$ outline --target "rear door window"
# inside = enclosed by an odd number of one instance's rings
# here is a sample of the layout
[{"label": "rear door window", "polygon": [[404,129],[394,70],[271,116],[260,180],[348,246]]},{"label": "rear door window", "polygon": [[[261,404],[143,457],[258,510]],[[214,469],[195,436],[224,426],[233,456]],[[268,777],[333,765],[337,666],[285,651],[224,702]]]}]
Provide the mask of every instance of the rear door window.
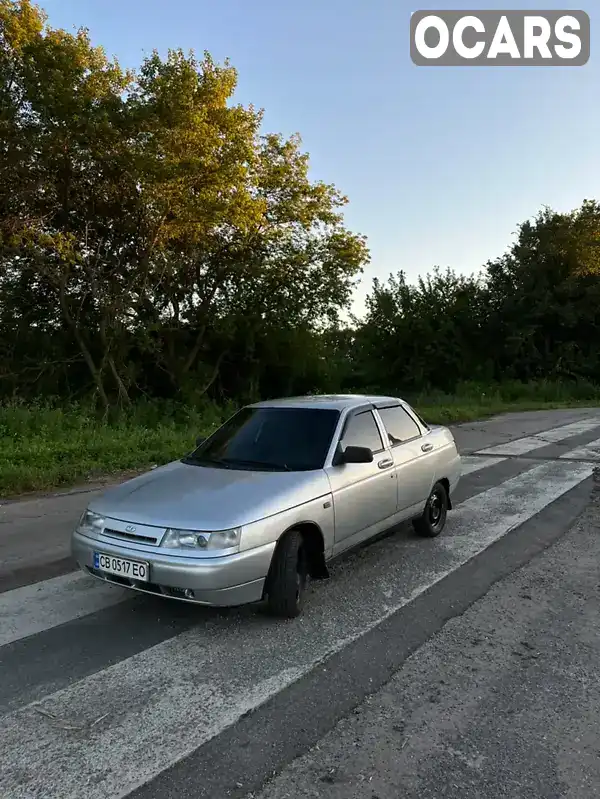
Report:
[{"label": "rear door window", "polygon": [[379,413],[389,437],[390,445],[396,446],[406,441],[419,437],[421,433],[417,424],[400,405],[396,406],[378,409]]}]

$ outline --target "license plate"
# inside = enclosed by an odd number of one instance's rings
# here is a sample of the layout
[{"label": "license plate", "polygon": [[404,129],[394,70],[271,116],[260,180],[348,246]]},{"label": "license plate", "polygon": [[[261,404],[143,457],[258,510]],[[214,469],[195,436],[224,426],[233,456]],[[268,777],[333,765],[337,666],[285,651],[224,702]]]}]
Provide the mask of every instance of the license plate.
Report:
[{"label": "license plate", "polygon": [[106,573],[125,577],[141,581],[149,581],[149,564],[144,562],[135,561],[101,553],[94,552],[94,568]]}]

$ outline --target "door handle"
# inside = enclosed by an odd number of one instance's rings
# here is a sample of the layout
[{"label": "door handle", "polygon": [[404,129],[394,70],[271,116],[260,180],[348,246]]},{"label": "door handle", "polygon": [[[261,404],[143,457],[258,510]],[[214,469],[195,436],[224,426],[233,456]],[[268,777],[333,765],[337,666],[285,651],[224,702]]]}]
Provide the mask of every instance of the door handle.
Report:
[{"label": "door handle", "polygon": [[394,464],[392,459],[384,459],[380,461],[377,463],[379,469],[385,469],[390,467]]},{"label": "door handle", "polygon": [[430,452],[433,448],[433,444],[429,443],[426,443],[422,445],[421,448],[423,452]]}]

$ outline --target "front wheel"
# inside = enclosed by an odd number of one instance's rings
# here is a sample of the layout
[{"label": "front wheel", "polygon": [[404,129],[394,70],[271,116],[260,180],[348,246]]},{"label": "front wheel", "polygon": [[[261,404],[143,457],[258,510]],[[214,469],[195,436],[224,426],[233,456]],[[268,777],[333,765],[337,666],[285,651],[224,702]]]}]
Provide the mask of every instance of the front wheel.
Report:
[{"label": "front wheel", "polygon": [[441,533],[445,525],[449,503],[447,490],[441,482],[437,482],[434,486],[427,501],[422,515],[413,521],[413,526],[418,534],[425,537],[436,537]]},{"label": "front wheel", "polygon": [[267,598],[269,610],[274,616],[285,618],[294,618],[300,615],[308,576],[306,552],[303,542],[302,534],[297,530],[290,530],[280,541],[273,556],[268,579]]}]

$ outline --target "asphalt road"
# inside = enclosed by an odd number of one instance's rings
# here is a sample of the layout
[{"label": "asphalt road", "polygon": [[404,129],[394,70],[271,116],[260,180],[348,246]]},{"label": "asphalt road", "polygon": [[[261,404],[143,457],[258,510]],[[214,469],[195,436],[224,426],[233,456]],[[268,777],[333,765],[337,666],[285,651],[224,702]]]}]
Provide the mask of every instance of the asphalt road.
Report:
[{"label": "asphalt road", "polygon": [[564,538],[496,585],[462,614],[452,619],[408,659],[388,683],[345,717],[312,750],[289,766],[259,793],[256,799],[399,799],[438,799],[445,796],[460,799],[532,799],[583,799],[600,796],[600,637],[599,633],[600,494]]},{"label": "asphalt road", "polygon": [[258,608],[215,611],[129,594],[73,571],[68,552],[69,532],[90,498],[91,491],[0,504],[0,796],[7,799],[122,799],[192,799],[259,796],[263,799],[318,796],[349,797],[435,796],[586,797],[600,795],[598,768],[597,612],[598,510],[590,500],[593,470],[600,462],[600,408],[505,416],[453,429],[464,458],[464,475],[444,535],[423,542],[407,526],[335,563],[331,580],[312,585],[304,616],[292,622],[273,621]]}]

